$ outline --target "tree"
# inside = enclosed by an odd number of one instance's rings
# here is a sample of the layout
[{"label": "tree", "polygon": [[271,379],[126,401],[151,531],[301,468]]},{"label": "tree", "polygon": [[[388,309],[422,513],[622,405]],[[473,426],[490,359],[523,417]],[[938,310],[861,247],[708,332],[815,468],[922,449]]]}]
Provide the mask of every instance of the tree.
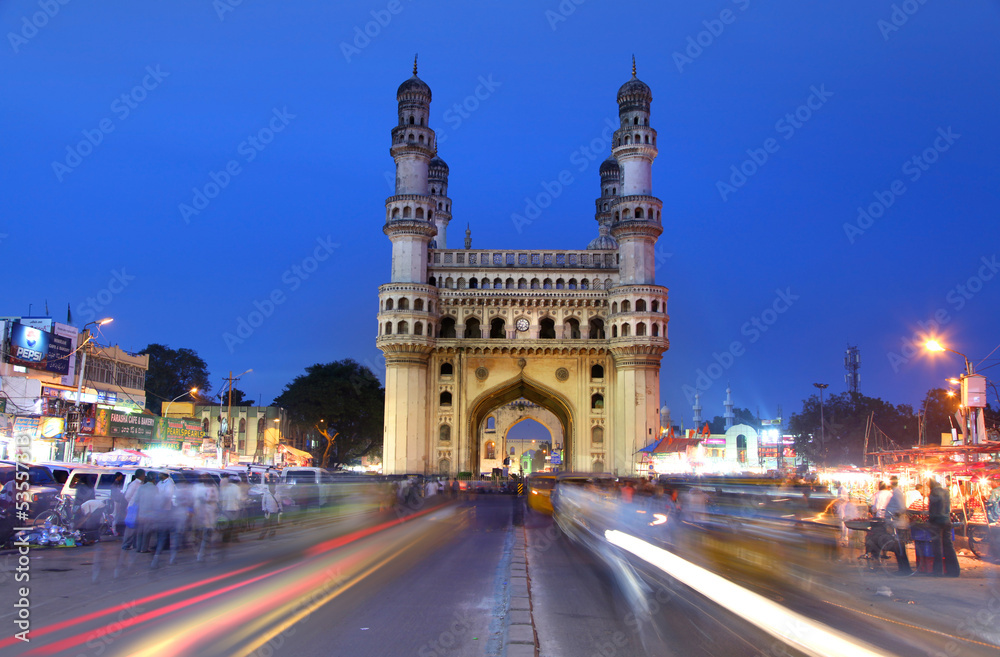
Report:
[{"label": "tree", "polygon": [[[812,461],[827,465],[841,464],[863,465],[865,461],[865,437],[869,418],[874,417],[874,429],[869,436],[868,452],[909,447],[917,442],[917,420],[912,408],[907,404],[893,405],[878,398],[845,392],[824,398],[822,415],[825,421],[825,432],[820,427],[820,401],[818,395],[813,395],[804,401],[802,411],[791,416],[788,426],[790,434],[794,435],[797,454]],[[821,442],[825,433],[825,443]]]},{"label": "tree", "polygon": [[194,351],[186,348],[172,349],[166,346],[153,343],[138,353],[149,355],[149,364],[145,381],[148,407],[156,413],[161,414],[162,405],[176,398],[181,397],[193,387],[198,387],[198,397],[202,397],[211,390],[206,362]]},{"label": "tree", "polygon": [[957,395],[949,396],[947,390],[940,388],[935,388],[928,391],[922,406],[924,415],[923,419],[924,445],[931,445],[940,444],[940,437],[942,433],[951,433],[952,426],[957,426],[954,415],[958,408],[959,400]]},{"label": "tree", "polygon": [[333,444],[333,450],[325,451],[326,460],[319,465],[326,467],[335,466],[369,454],[380,453],[382,444],[385,391],[371,370],[350,359],[330,363],[313,365],[306,368],[306,373],[295,378],[273,402],[287,409],[289,419],[300,431],[316,433],[315,427],[320,426],[332,437],[336,435],[336,441],[327,441],[327,445]]},{"label": "tree", "polygon": [[[232,387],[232,398],[231,405],[235,407],[238,406],[254,406],[254,400],[247,397],[243,391],[234,386]],[[225,379],[226,384],[220,394],[214,399],[218,399],[221,406],[230,406],[230,397],[228,383],[228,379]]]}]

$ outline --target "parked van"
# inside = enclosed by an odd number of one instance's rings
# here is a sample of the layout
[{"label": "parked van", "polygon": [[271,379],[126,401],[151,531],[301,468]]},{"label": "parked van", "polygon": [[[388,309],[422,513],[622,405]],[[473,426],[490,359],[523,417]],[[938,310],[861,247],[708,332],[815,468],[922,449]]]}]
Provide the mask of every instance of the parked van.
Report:
[{"label": "parked van", "polygon": [[80,484],[88,480],[94,486],[96,499],[109,499],[116,476],[121,473],[124,477],[122,492],[132,480],[135,470],[118,469],[109,467],[95,466],[87,466],[85,467],[78,467],[71,470],[62,488],[62,495],[67,495],[76,498],[76,491]]},{"label": "parked van", "polygon": [[331,490],[333,482],[333,477],[325,468],[311,467],[289,467],[281,471],[280,479],[293,503],[302,508],[327,505],[331,500]]}]

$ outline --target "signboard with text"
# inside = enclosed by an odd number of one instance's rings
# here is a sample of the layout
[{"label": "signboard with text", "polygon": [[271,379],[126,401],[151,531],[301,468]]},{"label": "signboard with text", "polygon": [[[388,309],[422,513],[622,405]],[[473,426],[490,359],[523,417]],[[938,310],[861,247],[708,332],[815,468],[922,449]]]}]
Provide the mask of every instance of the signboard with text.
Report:
[{"label": "signboard with text", "polygon": [[108,435],[116,437],[126,437],[149,441],[153,440],[156,418],[148,415],[129,414],[113,411],[110,414]]}]

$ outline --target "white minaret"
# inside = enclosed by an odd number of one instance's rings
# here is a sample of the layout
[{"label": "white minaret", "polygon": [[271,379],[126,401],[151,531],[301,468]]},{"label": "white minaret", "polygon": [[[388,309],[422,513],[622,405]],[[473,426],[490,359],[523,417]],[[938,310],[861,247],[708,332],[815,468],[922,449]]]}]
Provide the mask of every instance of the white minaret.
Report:
[{"label": "white minaret", "polygon": [[395,194],[386,200],[386,223],[383,230],[392,242],[392,283],[425,283],[427,275],[427,247],[437,231],[434,221],[435,202],[429,193],[429,165],[435,151],[435,132],[428,127],[429,107],[432,95],[429,86],[417,77],[417,65],[415,57],[413,76],[401,84],[397,91],[399,123],[392,130],[392,143],[390,152],[396,163],[396,181]]},{"label": "white minaret", "polygon": [[446,229],[452,217],[451,210],[451,200],[447,197],[449,167],[436,153],[429,163],[429,176],[428,181],[430,189],[430,193],[435,205],[433,217],[433,222],[437,229],[437,235],[432,243],[434,248],[447,249]]},{"label": "white minaret", "polygon": [[614,134],[612,153],[621,170],[621,190],[614,210],[611,234],[619,244],[619,269],[621,284],[655,284],[655,260],[654,249],[656,240],[662,232],[661,219],[662,202],[652,195],[651,166],[658,152],[656,141],[657,134],[649,125],[652,95],[649,87],[635,77],[635,62],[633,57],[632,78],[619,88],[618,97],[620,127]]},{"label": "white minaret", "polygon": [[725,411],[724,415],[725,421],[725,430],[730,429],[734,424],[735,416],[733,412],[733,403],[731,395],[731,388],[727,386],[726,392],[727,394],[725,404]]},{"label": "white minaret", "polygon": [[702,407],[700,403],[700,392],[695,392],[695,399],[693,409],[694,415],[693,420],[696,431],[700,431],[703,426],[702,411]]}]

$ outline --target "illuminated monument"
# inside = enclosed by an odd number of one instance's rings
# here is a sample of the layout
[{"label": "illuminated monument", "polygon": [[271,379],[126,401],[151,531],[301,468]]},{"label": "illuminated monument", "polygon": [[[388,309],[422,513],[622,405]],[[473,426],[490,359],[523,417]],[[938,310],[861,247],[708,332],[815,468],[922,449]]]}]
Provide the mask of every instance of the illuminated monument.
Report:
[{"label": "illuminated monument", "polygon": [[[437,156],[435,133],[428,125],[431,90],[419,77],[415,74],[398,87],[398,123],[392,130],[391,154],[396,164],[395,194],[387,199],[384,232],[392,242],[391,281],[379,287],[378,345],[386,358],[386,395],[383,460],[385,473],[427,473],[488,472],[498,459],[485,457],[508,453],[505,436],[495,430],[497,415],[504,409],[502,426],[510,428],[509,410],[519,407],[549,428],[555,443],[562,442],[565,470],[634,473],[637,451],[659,435],[660,358],[667,349],[667,288],[655,284],[655,243],[661,232],[661,201],[652,195],[651,166],[657,153],[656,132],[649,125],[651,89],[633,75],[618,91],[620,126],[614,135],[611,155],[600,167],[601,196],[596,200],[599,236],[582,250],[472,249],[468,229],[463,249],[448,249],[446,233],[453,214],[448,193],[448,166]],[[531,404],[510,405],[523,398]]]}]

